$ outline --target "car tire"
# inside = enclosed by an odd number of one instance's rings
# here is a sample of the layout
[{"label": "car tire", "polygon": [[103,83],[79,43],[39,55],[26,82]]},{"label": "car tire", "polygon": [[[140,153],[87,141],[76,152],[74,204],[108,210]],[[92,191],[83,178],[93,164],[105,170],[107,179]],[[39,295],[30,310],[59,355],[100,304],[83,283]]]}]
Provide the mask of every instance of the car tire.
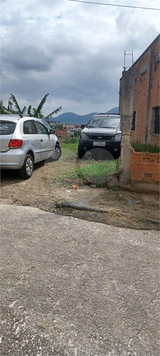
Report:
[{"label": "car tire", "polygon": [[25,179],[29,179],[31,177],[33,170],[34,167],[33,158],[30,154],[27,154],[25,158],[25,160],[23,166],[19,171],[20,176]]},{"label": "car tire", "polygon": [[107,160],[111,161],[109,160],[114,160],[114,158],[113,154],[109,151],[105,149],[101,148],[94,148],[89,152],[91,152],[91,156],[94,160],[98,161],[96,160],[103,160],[103,161]]},{"label": "car tire", "polygon": [[114,158],[115,160],[120,158],[120,152],[116,153],[114,153]]},{"label": "car tire", "polygon": [[56,144],[55,151],[52,157],[52,161],[56,161],[60,159],[61,155],[61,149],[60,145]]},{"label": "car tire", "polygon": [[83,157],[85,153],[84,149],[79,146],[78,147],[78,158],[82,159],[82,157]]}]

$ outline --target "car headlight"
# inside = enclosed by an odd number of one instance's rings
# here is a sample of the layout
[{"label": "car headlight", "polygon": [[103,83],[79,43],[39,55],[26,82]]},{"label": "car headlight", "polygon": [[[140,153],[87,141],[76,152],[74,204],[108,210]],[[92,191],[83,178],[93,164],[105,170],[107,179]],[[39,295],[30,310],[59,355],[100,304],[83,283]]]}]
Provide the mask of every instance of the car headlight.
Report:
[{"label": "car headlight", "polygon": [[80,135],[82,139],[86,139],[87,137],[86,133],[81,132],[81,135]]},{"label": "car headlight", "polygon": [[114,141],[121,141],[121,133],[117,134],[116,134],[114,138]]}]

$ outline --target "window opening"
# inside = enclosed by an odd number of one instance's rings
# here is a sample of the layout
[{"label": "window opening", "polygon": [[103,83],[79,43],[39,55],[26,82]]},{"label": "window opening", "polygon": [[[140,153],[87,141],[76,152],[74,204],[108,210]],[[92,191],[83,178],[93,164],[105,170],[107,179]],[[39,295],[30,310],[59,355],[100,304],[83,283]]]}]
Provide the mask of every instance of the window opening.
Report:
[{"label": "window opening", "polygon": [[155,135],[156,134],[160,134],[160,107],[156,107],[155,110],[155,115],[154,130]]},{"label": "window opening", "polygon": [[132,121],[131,130],[134,131],[135,130],[136,116],[136,111],[133,111],[133,116]]}]

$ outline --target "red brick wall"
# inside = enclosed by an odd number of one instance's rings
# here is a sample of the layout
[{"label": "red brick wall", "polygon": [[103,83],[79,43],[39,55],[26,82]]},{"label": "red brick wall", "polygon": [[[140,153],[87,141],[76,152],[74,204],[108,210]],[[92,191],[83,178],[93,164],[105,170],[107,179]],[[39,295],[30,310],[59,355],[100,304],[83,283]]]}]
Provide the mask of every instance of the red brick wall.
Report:
[{"label": "red brick wall", "polygon": [[[150,95],[149,112],[149,126],[148,130],[149,134],[148,136],[149,142],[151,145],[156,145],[158,146],[160,142],[160,135],[154,134],[153,133],[152,125],[151,119],[152,121],[152,108],[158,106],[160,106],[160,61],[152,64],[151,87]],[[153,49],[153,56],[152,54],[153,60],[160,52],[160,40]]]},{"label": "red brick wall", "polygon": [[146,121],[147,102],[148,96],[148,76],[149,74],[147,69],[146,72],[139,76],[136,81],[137,89],[135,92],[134,104],[133,111],[136,111],[136,142],[139,142],[144,143],[145,141]]},{"label": "red brick wall", "polygon": [[153,153],[135,152],[133,148],[131,148],[130,172],[130,176],[131,180],[137,181],[150,182],[156,182],[154,183],[160,182],[160,154],[158,153]]},{"label": "red brick wall", "polygon": [[[148,133],[148,143],[155,145],[159,145],[159,135],[156,135],[151,132],[152,128],[151,126],[152,112],[152,108],[157,107],[155,106],[160,106],[160,90],[159,86],[160,78],[160,62],[155,62],[156,57],[160,51],[160,37],[159,40],[153,43],[144,54],[140,58],[135,65],[135,70],[137,74],[137,77],[135,85],[134,107],[134,111],[136,111],[137,120],[136,125],[136,132],[133,134],[132,132],[132,140],[136,140],[138,142],[145,143],[145,131],[147,116],[147,107],[148,109],[148,116],[149,120]],[[141,74],[141,70],[146,67],[146,71]],[[150,82],[150,89],[149,86],[149,75],[151,75]],[[149,92],[149,104],[148,101],[148,90]]]},{"label": "red brick wall", "polygon": [[[160,58],[158,62],[157,57],[159,53],[160,56],[160,34],[151,44],[133,65],[128,71],[128,75],[130,75],[130,72],[134,71],[135,75],[135,80],[133,80],[134,91],[133,102],[133,109],[136,113],[136,126],[135,131],[131,131],[131,138],[132,142],[136,142],[145,143],[158,146],[160,141],[160,135],[153,133],[153,110],[156,106],[160,106]],[[119,100],[120,112],[121,114],[121,88],[123,84],[123,75],[120,82],[120,96]],[[147,142],[145,142],[146,126],[147,120],[148,118],[148,133]]]},{"label": "red brick wall", "polygon": [[58,138],[67,138],[68,137],[67,134],[67,130],[65,129],[63,130],[55,130],[55,133]]}]

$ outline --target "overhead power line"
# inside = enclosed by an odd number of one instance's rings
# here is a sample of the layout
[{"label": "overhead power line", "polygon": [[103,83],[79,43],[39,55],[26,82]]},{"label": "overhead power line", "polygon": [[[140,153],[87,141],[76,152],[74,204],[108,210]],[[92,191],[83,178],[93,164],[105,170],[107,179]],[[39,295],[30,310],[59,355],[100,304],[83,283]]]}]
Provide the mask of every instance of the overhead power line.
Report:
[{"label": "overhead power line", "polygon": [[160,8],[140,7],[141,6],[127,5],[118,4],[104,3],[100,3],[91,1],[87,1],[73,0],[67,0],[70,1],[81,3],[90,4],[99,5],[110,6],[127,8],[131,8],[145,10],[153,10],[160,11]]}]

